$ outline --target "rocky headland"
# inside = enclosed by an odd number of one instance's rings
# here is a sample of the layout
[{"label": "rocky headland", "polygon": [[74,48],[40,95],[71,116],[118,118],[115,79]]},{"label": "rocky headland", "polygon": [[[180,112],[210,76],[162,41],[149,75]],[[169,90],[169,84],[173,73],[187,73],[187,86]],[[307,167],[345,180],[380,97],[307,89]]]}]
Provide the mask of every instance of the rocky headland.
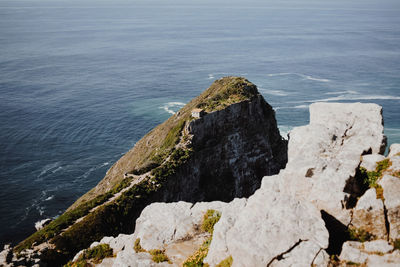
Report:
[{"label": "rocky headland", "polygon": [[[243,78],[227,77],[217,81],[208,89],[165,122],[154,129],[142,139],[108,171],[105,178],[93,189],[81,198],[61,216],[13,248],[7,247],[1,252],[0,264],[7,266],[29,265],[44,266],[88,266],[355,266],[400,266],[400,144],[393,144],[385,158],[386,139],[383,132],[382,108],[375,104],[317,103],[310,105],[310,125],[295,128],[290,133],[288,143],[279,135],[273,109],[258,92],[256,86]],[[198,119],[191,116],[192,109],[201,109],[206,113]]]}]

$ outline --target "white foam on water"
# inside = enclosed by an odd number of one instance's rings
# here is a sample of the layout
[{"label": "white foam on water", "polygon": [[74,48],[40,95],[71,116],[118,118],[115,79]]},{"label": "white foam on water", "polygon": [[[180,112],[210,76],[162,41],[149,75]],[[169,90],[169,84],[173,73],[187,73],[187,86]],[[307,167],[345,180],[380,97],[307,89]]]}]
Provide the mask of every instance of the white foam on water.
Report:
[{"label": "white foam on water", "polygon": [[260,92],[270,95],[279,96],[287,96],[288,94],[287,92],[280,90],[271,90],[263,88],[258,88]]},{"label": "white foam on water", "polygon": [[214,79],[215,78],[213,74],[208,74],[208,79]]},{"label": "white foam on water", "polygon": [[344,91],[332,92],[328,92],[324,94],[328,95],[335,95],[350,94],[360,94],[356,91],[348,90],[349,91]]},{"label": "white foam on water", "polygon": [[40,173],[37,177],[38,178],[40,178],[45,175],[49,173],[49,172],[54,173],[63,168],[59,165],[61,165],[61,162],[56,162],[54,163],[48,164],[43,167]]},{"label": "white foam on water", "polygon": [[53,199],[54,197],[54,195],[52,195],[48,197],[43,201],[49,201]]},{"label": "white foam on water", "polygon": [[298,105],[292,108],[296,109],[308,109],[309,107],[309,105]]},{"label": "white foam on water", "polygon": [[267,74],[268,77],[283,76],[291,75],[298,76],[304,79],[313,81],[324,82],[324,83],[331,82],[331,80],[324,78],[319,78],[309,75],[298,73],[290,73],[285,72],[281,73],[275,73]]},{"label": "white foam on water", "polygon": [[176,113],[173,109],[178,109],[178,110],[185,105],[185,103],[179,102],[170,102],[166,103],[162,106],[158,108],[165,110],[164,111],[171,114],[173,114],[172,115]]},{"label": "white foam on water", "polygon": [[293,75],[293,73],[270,73],[272,74],[267,74],[268,77],[283,76],[289,75]]}]

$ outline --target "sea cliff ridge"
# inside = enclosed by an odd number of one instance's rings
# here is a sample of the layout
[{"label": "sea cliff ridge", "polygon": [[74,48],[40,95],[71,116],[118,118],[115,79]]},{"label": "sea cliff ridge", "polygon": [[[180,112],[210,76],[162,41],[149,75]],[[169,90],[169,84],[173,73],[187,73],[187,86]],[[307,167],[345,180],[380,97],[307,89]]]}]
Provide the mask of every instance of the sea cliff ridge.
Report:
[{"label": "sea cliff ridge", "polygon": [[211,87],[141,139],[134,147],[112,166],[100,183],[76,202],[61,216],[13,248],[7,247],[1,252],[0,263],[6,266],[30,265],[43,266],[84,266],[88,264],[102,266],[344,266],[352,265],[373,266],[399,266],[400,259],[400,144],[392,144],[387,156],[383,156],[386,146],[381,107],[375,104],[347,103],[315,103],[310,106],[310,124],[292,129],[288,143],[280,136],[273,109],[258,92],[257,87],[243,77],[225,77],[214,82]]}]

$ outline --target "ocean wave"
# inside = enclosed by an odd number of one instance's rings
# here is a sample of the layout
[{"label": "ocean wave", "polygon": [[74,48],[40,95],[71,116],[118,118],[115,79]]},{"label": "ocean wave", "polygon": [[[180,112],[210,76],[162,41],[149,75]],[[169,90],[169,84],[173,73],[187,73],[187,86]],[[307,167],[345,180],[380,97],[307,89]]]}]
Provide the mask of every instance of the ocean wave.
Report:
[{"label": "ocean wave", "polygon": [[162,109],[168,113],[172,114],[172,115],[176,113],[177,112],[172,109],[172,108],[177,109],[179,109],[185,105],[185,103],[179,102],[169,102],[160,107],[158,108]]},{"label": "ocean wave", "polygon": [[264,93],[269,95],[280,96],[287,96],[288,94],[288,93],[281,90],[271,90],[263,88],[258,88],[259,90],[260,91]]},{"label": "ocean wave", "polygon": [[48,164],[44,166],[41,170],[39,176],[38,174],[35,180],[36,181],[42,181],[45,176],[51,175],[63,169],[62,165],[61,167],[61,162],[56,162],[54,163]]},{"label": "ocean wave", "polygon": [[214,79],[215,78],[213,74],[208,74],[208,79]]},{"label": "ocean wave", "polygon": [[275,73],[267,74],[268,77],[283,76],[292,75],[300,77],[306,80],[308,80],[322,82],[327,83],[332,81],[329,79],[323,78],[319,78],[309,75],[298,73],[289,73],[283,72],[285,73]]},{"label": "ocean wave", "polygon": [[349,91],[344,91],[332,92],[328,92],[324,94],[328,95],[335,95],[350,94],[360,94],[356,91],[348,90]]}]

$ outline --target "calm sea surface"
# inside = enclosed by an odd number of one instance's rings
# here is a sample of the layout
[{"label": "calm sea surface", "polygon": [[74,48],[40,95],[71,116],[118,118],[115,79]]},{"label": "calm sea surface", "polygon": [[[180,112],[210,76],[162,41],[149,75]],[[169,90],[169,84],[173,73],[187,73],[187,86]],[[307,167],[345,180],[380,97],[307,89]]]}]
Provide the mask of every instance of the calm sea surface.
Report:
[{"label": "calm sea surface", "polygon": [[34,231],[34,222],[59,215],[80,196],[98,183],[111,165],[127,151],[147,132],[209,86],[214,80],[227,75],[243,75],[257,85],[267,101],[274,107],[282,135],[293,127],[308,123],[308,104],[319,101],[370,102],[384,106],[385,131],[390,143],[400,142],[400,4],[396,1],[306,1],[199,1],[72,1],[8,1],[0,1],[0,244],[19,241]]}]

